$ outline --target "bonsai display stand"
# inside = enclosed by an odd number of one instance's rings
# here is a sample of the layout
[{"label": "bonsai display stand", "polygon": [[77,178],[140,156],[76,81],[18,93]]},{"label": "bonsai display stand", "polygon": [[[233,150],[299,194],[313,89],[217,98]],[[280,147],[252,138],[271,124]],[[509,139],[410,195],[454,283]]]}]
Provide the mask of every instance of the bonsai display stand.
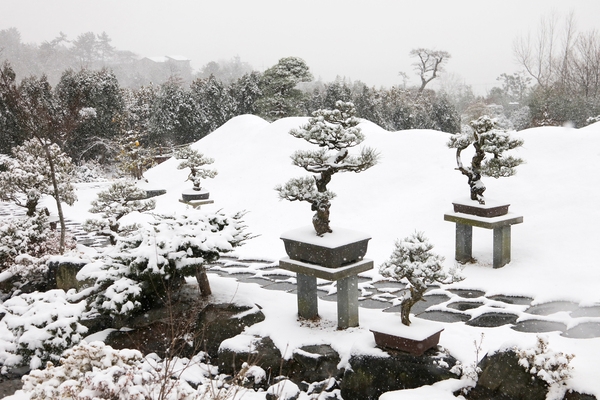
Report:
[{"label": "bonsai display stand", "polygon": [[373,268],[373,261],[365,259],[337,268],[330,268],[291,259],[286,257],[280,260],[279,264],[280,268],[297,273],[297,292],[298,316],[305,319],[314,319],[318,317],[317,278],[337,282],[337,309],[338,329],[344,329],[359,326],[358,305],[358,274]]},{"label": "bonsai display stand", "polygon": [[493,217],[487,217],[474,215],[458,212],[452,212],[444,215],[444,220],[456,223],[455,259],[459,262],[464,263],[472,260],[472,230],[473,226],[488,229],[493,229],[493,268],[500,268],[507,264],[511,261],[511,225],[523,223],[523,216],[518,215],[511,213]]},{"label": "bonsai display stand", "polygon": [[190,200],[186,201],[182,199],[179,199],[179,202],[189,205],[196,209],[200,209],[202,205],[213,204],[215,200],[210,199],[200,200]]}]

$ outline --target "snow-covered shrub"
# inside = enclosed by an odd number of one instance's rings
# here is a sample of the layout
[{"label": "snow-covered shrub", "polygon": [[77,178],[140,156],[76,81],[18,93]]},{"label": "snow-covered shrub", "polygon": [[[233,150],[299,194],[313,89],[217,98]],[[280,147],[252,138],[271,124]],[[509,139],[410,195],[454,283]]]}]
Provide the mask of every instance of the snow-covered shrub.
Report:
[{"label": "snow-covered shrub", "polygon": [[[17,276],[24,280],[31,282],[42,282],[46,276],[47,269],[46,262],[49,256],[60,254],[60,233],[50,229],[46,212],[39,211],[32,217],[19,217],[3,220],[0,224],[0,271],[9,271],[12,276]],[[70,250],[76,248],[76,241],[70,233],[66,231],[65,249]]]},{"label": "snow-covered shrub", "polygon": [[175,158],[182,160],[177,168],[180,169],[190,168],[190,173],[187,179],[193,182],[194,190],[201,190],[201,179],[213,178],[217,175],[217,171],[205,168],[203,167],[213,163],[214,159],[205,156],[201,153],[189,147],[185,147],[176,152]]},{"label": "snow-covered shrub", "polygon": [[548,337],[544,335],[538,335],[537,340],[536,347],[532,348],[524,349],[515,348],[514,350],[519,358],[519,365],[523,366],[531,374],[543,380],[551,386],[560,384],[571,377],[571,372],[572,368],[569,363],[574,358],[574,354],[565,354],[561,352],[550,351]]},{"label": "snow-covered shrub", "polygon": [[[26,207],[29,216],[33,216],[39,201],[43,195],[49,195],[62,202],[72,205],[76,200],[75,189],[73,185],[74,175],[74,167],[70,158],[60,148],[57,144],[31,139],[19,146],[14,147],[12,151],[13,157],[3,162],[7,171],[0,172],[0,199],[13,202],[19,206]],[[57,182],[57,193],[54,189],[52,182],[52,174]],[[53,168],[51,170],[48,156],[52,160]]]},{"label": "snow-covered shrub", "polygon": [[46,361],[57,361],[64,350],[80,342],[83,334],[87,333],[87,328],[78,322],[86,307],[85,301],[71,303],[63,290],[56,289],[45,292],[38,292],[17,295],[4,302],[1,308],[6,314],[2,321],[12,334],[12,338],[4,338],[13,344],[12,350],[13,356],[4,360],[4,366],[27,365],[33,369],[42,367]]},{"label": "snow-covered shrub", "polygon": [[23,390],[30,395],[32,400],[51,400],[68,399],[91,400],[101,399],[120,400],[142,400],[159,398],[166,400],[191,400],[200,399],[198,392],[183,380],[173,379],[169,374],[175,371],[165,370],[162,365],[151,358],[145,359],[139,351],[126,349],[116,350],[100,342],[84,343],[65,351],[58,365],[48,364],[46,369],[34,371],[23,377]]},{"label": "snow-covered shrub", "polygon": [[[23,391],[33,400],[57,400],[62,399],[95,400],[143,400],[150,399],[173,400],[230,400],[244,398],[244,394],[251,391],[232,383],[239,381],[238,377],[219,375],[217,368],[204,362],[204,353],[200,353],[191,359],[174,357],[173,359],[162,360],[153,353],[143,357],[139,351],[127,349],[117,350],[100,342],[82,343],[64,352],[58,364],[49,363],[44,370],[36,370],[23,377]],[[199,387],[196,391],[190,383]]]},{"label": "snow-covered shrub", "polygon": [[47,215],[43,212],[36,212],[33,217],[18,217],[2,220],[0,227],[0,270],[4,270],[11,266],[19,255],[27,254],[33,257],[39,257],[45,254],[47,249],[46,243],[50,235],[50,229]]},{"label": "snow-covered shrub", "polygon": [[109,174],[107,167],[102,165],[98,162],[93,160],[89,160],[81,165],[77,166],[75,170],[77,182],[83,182],[87,183],[92,182],[101,182],[106,181]]},{"label": "snow-covered shrub", "polygon": [[410,325],[410,311],[413,305],[422,299],[428,285],[435,283],[451,283],[464,279],[457,269],[446,270],[443,266],[444,258],[432,252],[433,246],[422,232],[416,232],[402,240],[396,241],[394,250],[390,258],[380,266],[380,272],[382,276],[391,278],[397,281],[405,281],[408,285],[401,302],[401,316],[403,324]]},{"label": "snow-covered shrub", "polygon": [[205,264],[216,261],[222,253],[230,252],[250,237],[241,219],[244,213],[228,216],[222,213],[207,213],[197,210],[189,209],[184,215],[146,214],[144,220],[140,222],[137,230],[127,237],[122,236],[118,238],[116,246],[104,253],[98,261],[84,266],[77,276],[79,280],[91,279],[96,282],[96,293],[91,300],[94,308],[101,312],[113,315],[131,314],[159,299],[170,291],[177,289],[186,276],[197,276],[204,271]]},{"label": "snow-covered shrub", "polygon": [[119,234],[130,232],[138,227],[136,226],[121,226],[119,220],[124,216],[132,212],[142,212],[152,210],[155,208],[156,203],[154,199],[146,199],[146,192],[135,185],[133,181],[121,180],[115,182],[107,189],[98,193],[98,198],[91,203],[92,207],[89,211],[93,213],[101,214],[103,218],[99,220],[87,220],[84,225],[84,229],[89,232],[95,232],[100,235],[107,236],[111,239],[111,244],[116,244],[116,239]]}]

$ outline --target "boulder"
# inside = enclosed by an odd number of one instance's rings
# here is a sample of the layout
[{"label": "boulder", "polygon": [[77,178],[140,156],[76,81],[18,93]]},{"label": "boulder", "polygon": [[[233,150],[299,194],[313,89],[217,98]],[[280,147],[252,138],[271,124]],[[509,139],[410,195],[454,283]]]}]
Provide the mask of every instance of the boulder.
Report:
[{"label": "boulder", "polygon": [[341,384],[341,394],[344,400],[377,400],[383,393],[396,390],[417,388],[426,385],[431,385],[436,382],[451,378],[459,378],[449,370],[456,364],[456,358],[440,352],[435,348],[429,350],[420,356],[413,355],[399,351],[388,350],[388,356],[381,357],[360,355],[351,357],[350,362],[351,368],[345,371]]}]

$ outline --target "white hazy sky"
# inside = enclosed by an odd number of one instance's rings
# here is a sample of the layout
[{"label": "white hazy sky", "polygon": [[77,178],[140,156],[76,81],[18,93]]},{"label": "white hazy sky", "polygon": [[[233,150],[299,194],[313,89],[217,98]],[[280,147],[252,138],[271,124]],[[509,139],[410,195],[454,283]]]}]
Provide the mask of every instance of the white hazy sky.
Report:
[{"label": "white hazy sky", "polygon": [[237,56],[257,69],[263,70],[273,65],[282,57],[297,56],[304,59],[317,79],[331,82],[337,75],[354,80],[361,80],[371,86],[389,86],[402,83],[398,73],[404,70],[411,78],[411,83],[417,83],[409,55],[410,49],[422,47],[448,51],[453,56],[447,65],[447,72],[471,85],[476,93],[482,94],[499,83],[495,80],[501,73],[512,73],[520,69],[513,59],[512,46],[514,38],[537,32],[540,19],[554,14],[562,20],[573,10],[579,31],[589,31],[600,27],[600,0],[432,0],[424,1],[384,0],[305,0],[299,1],[273,0],[0,0],[0,30],[15,26],[21,33],[23,41],[37,43],[55,38],[61,30],[72,40],[83,32],[106,33],[113,39],[112,43],[118,50],[130,50],[142,56],[184,55],[191,60],[193,68],[199,68],[210,61],[227,60]]}]

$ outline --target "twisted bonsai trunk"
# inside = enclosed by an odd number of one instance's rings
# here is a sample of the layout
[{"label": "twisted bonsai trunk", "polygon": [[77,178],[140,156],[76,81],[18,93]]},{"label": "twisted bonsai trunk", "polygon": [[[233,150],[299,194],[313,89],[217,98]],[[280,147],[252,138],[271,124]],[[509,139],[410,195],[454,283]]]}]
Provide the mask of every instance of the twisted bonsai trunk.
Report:
[{"label": "twisted bonsai trunk", "polygon": [[418,301],[422,301],[425,289],[420,290],[413,287],[409,287],[410,295],[404,298],[401,303],[401,323],[409,327],[411,323],[410,320],[410,313],[411,309]]}]

